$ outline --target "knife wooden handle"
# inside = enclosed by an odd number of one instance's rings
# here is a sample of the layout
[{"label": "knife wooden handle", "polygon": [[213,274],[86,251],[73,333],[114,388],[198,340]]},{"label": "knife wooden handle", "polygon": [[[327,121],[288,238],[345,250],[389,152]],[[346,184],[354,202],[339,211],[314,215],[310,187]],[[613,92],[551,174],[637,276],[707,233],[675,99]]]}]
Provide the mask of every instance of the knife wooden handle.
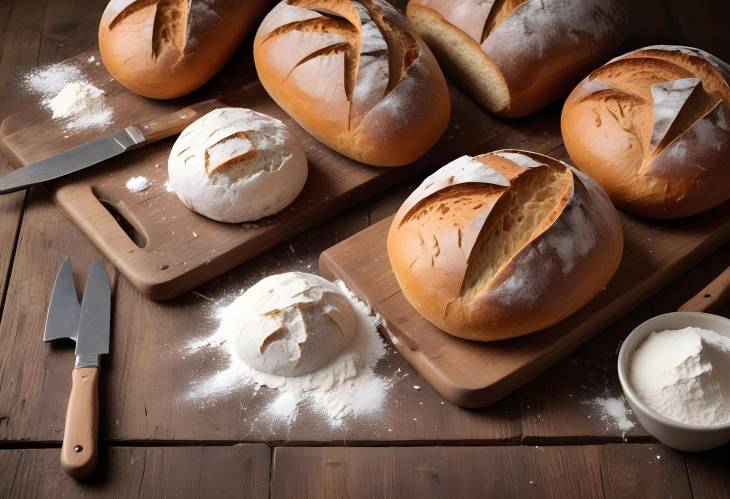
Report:
[{"label": "knife wooden handle", "polygon": [[718,309],[723,305],[730,300],[730,266],[725,271],[718,276],[697,294],[679,308],[679,311],[711,312]]},{"label": "knife wooden handle", "polygon": [[95,367],[84,367],[74,369],[72,373],[72,386],[67,409],[63,443],[61,453],[61,464],[66,473],[75,478],[83,478],[92,472],[96,466],[97,451],[98,415],[99,410],[98,387],[99,369]]},{"label": "knife wooden handle", "polygon": [[145,143],[149,144],[178,134],[190,124],[207,113],[217,108],[225,106],[222,102],[217,99],[210,99],[153,119],[147,122],[140,123],[135,126],[141,131],[145,138]]}]

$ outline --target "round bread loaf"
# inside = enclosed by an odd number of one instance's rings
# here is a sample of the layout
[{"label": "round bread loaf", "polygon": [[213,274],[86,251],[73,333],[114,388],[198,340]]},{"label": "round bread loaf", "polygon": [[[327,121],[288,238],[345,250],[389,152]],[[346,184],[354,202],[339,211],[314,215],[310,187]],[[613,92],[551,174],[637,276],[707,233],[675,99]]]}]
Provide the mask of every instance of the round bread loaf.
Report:
[{"label": "round bread loaf", "polygon": [[601,185],[619,208],[643,216],[655,218],[677,218],[699,213],[730,199],[730,92],[730,66],[710,54],[694,48],[671,46],[653,46],[634,51],[613,60],[593,72],[576,87],[565,103],[561,120],[563,139],[572,161]]},{"label": "round bread loaf", "polygon": [[203,85],[227,62],[249,31],[265,12],[268,1],[262,0],[111,0],[103,13],[99,27],[99,46],[102,59],[109,73],[119,82],[130,90],[143,96],[160,99],[169,99],[187,94]]},{"label": "round bread loaf", "polygon": [[626,14],[615,0],[410,0],[407,7],[407,17],[434,52],[446,73],[487,110],[505,117],[520,117],[536,111],[569,92],[575,82],[610,56],[622,41],[627,29]]},{"label": "round bread loaf", "polygon": [[548,327],[578,310],[599,292],[615,273],[622,255],[623,237],[617,213],[606,194],[589,178],[577,170],[555,159],[535,153],[515,150],[503,150],[475,157],[462,156],[443,167],[425,180],[406,200],[396,214],[388,234],[387,247],[390,263],[403,293],[412,306],[433,324],[452,335],[472,340],[491,341],[520,336]]},{"label": "round bread loaf", "polygon": [[311,134],[336,151],[363,163],[380,166],[396,166],[411,163],[421,156],[437,141],[447,127],[450,111],[450,98],[442,72],[430,51],[412,30],[401,13],[382,0],[283,0],[266,16],[257,33],[254,43],[254,59],[261,82],[273,99]]},{"label": "round bread loaf", "polygon": [[266,277],[248,289],[227,308],[220,328],[225,331],[241,360],[258,371],[281,376],[301,376],[317,370],[332,362],[353,340],[357,334],[357,320],[356,313],[348,299],[335,284],[316,275],[298,272],[290,272]]},{"label": "round bread loaf", "polygon": [[254,221],[281,211],[295,199],[305,184],[308,172],[306,154],[282,121],[244,108],[220,108],[210,112],[194,122],[184,130],[173,145],[168,162],[169,183],[181,202],[194,211],[214,220],[234,223]]}]

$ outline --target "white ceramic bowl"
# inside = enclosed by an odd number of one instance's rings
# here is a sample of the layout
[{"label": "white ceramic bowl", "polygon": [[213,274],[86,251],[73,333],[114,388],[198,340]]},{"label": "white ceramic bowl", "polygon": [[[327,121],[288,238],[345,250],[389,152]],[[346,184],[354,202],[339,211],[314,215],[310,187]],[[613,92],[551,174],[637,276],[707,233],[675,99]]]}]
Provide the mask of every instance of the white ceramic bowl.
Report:
[{"label": "white ceramic bowl", "polygon": [[628,335],[621,347],[618,358],[618,371],[619,379],[625,395],[634,413],[644,428],[665,445],[682,451],[703,451],[718,447],[730,441],[730,424],[706,426],[682,423],[663,416],[647,406],[639,397],[630,385],[630,355],[650,333],[657,331],[681,329],[687,327],[696,327],[711,330],[730,337],[730,319],[715,315],[697,312],[674,312],[655,317],[641,324]]}]

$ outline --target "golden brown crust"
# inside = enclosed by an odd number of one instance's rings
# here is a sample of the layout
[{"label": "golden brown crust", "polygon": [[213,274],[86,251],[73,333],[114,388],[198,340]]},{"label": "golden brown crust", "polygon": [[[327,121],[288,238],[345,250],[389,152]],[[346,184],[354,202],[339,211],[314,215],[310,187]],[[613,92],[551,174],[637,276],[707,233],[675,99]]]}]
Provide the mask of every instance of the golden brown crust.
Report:
[{"label": "golden brown crust", "polygon": [[395,275],[405,296],[418,311],[438,327],[455,336],[482,341],[490,341],[523,335],[552,325],[579,309],[604,287],[617,268],[622,254],[623,239],[617,215],[606,195],[586,176],[562,163],[546,156],[522,151],[505,150],[452,162],[424,181],[398,210],[388,234],[388,255]]},{"label": "golden brown crust", "polygon": [[147,97],[165,99],[178,97],[191,92],[206,83],[228,60],[269,4],[268,0],[217,0],[213,2],[201,0],[112,0],[103,13],[99,28],[99,46],[103,62],[112,76],[133,92]]},{"label": "golden brown crust", "polygon": [[730,153],[730,88],[728,84],[729,66],[706,53],[686,47],[656,46],[638,50],[615,59],[592,73],[575,88],[564,105],[561,123],[565,145],[574,163],[595,179],[607,192],[617,206],[633,213],[654,218],[677,218],[702,212],[730,199],[730,170],[727,166],[727,158]]},{"label": "golden brown crust", "polygon": [[[452,41],[435,50],[441,62],[450,68],[450,74],[490,111],[506,117],[519,117],[536,111],[568,92],[574,82],[612,54],[623,39],[627,30],[626,14],[616,1],[610,0],[498,0],[485,2],[476,0],[409,0],[408,14],[421,34],[431,45],[436,30],[446,29],[452,32],[465,34],[472,43],[456,44]],[[492,99],[473,89],[474,83],[465,76],[462,67],[466,62],[455,62],[455,51],[472,51],[476,62],[478,58],[477,49],[486,56],[485,71],[491,72],[495,68],[506,88],[508,99]],[[491,93],[500,93],[495,88]],[[498,78],[492,77],[498,85]]]},{"label": "golden brown crust", "polygon": [[415,161],[437,141],[447,126],[450,110],[450,100],[443,75],[428,48],[411,30],[402,14],[381,0],[287,0],[278,4],[264,19],[254,40],[254,57],[260,80],[273,99],[315,137],[339,152],[364,163],[380,166],[399,166]]}]

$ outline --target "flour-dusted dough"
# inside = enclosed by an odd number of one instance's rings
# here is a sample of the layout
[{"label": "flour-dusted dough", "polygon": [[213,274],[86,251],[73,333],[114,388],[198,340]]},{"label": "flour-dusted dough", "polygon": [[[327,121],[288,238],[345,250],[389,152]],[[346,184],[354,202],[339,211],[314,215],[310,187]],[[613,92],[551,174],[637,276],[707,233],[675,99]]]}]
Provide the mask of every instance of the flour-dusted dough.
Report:
[{"label": "flour-dusted dough", "polygon": [[234,313],[227,313],[222,319],[221,327],[231,343],[233,349],[246,364],[259,371],[282,376],[301,376],[317,370],[329,364],[349,345],[357,333],[357,316],[350,302],[336,285],[316,275],[297,272],[290,272],[264,278],[245,292],[228,307]]},{"label": "flour-dusted dough", "polygon": [[221,108],[212,111],[190,125],[181,134],[173,146],[168,163],[169,183],[179,199],[192,210],[214,220],[234,223],[254,221],[281,211],[295,199],[305,184],[308,170],[306,156],[302,148],[283,123],[275,118],[243,108]]}]

